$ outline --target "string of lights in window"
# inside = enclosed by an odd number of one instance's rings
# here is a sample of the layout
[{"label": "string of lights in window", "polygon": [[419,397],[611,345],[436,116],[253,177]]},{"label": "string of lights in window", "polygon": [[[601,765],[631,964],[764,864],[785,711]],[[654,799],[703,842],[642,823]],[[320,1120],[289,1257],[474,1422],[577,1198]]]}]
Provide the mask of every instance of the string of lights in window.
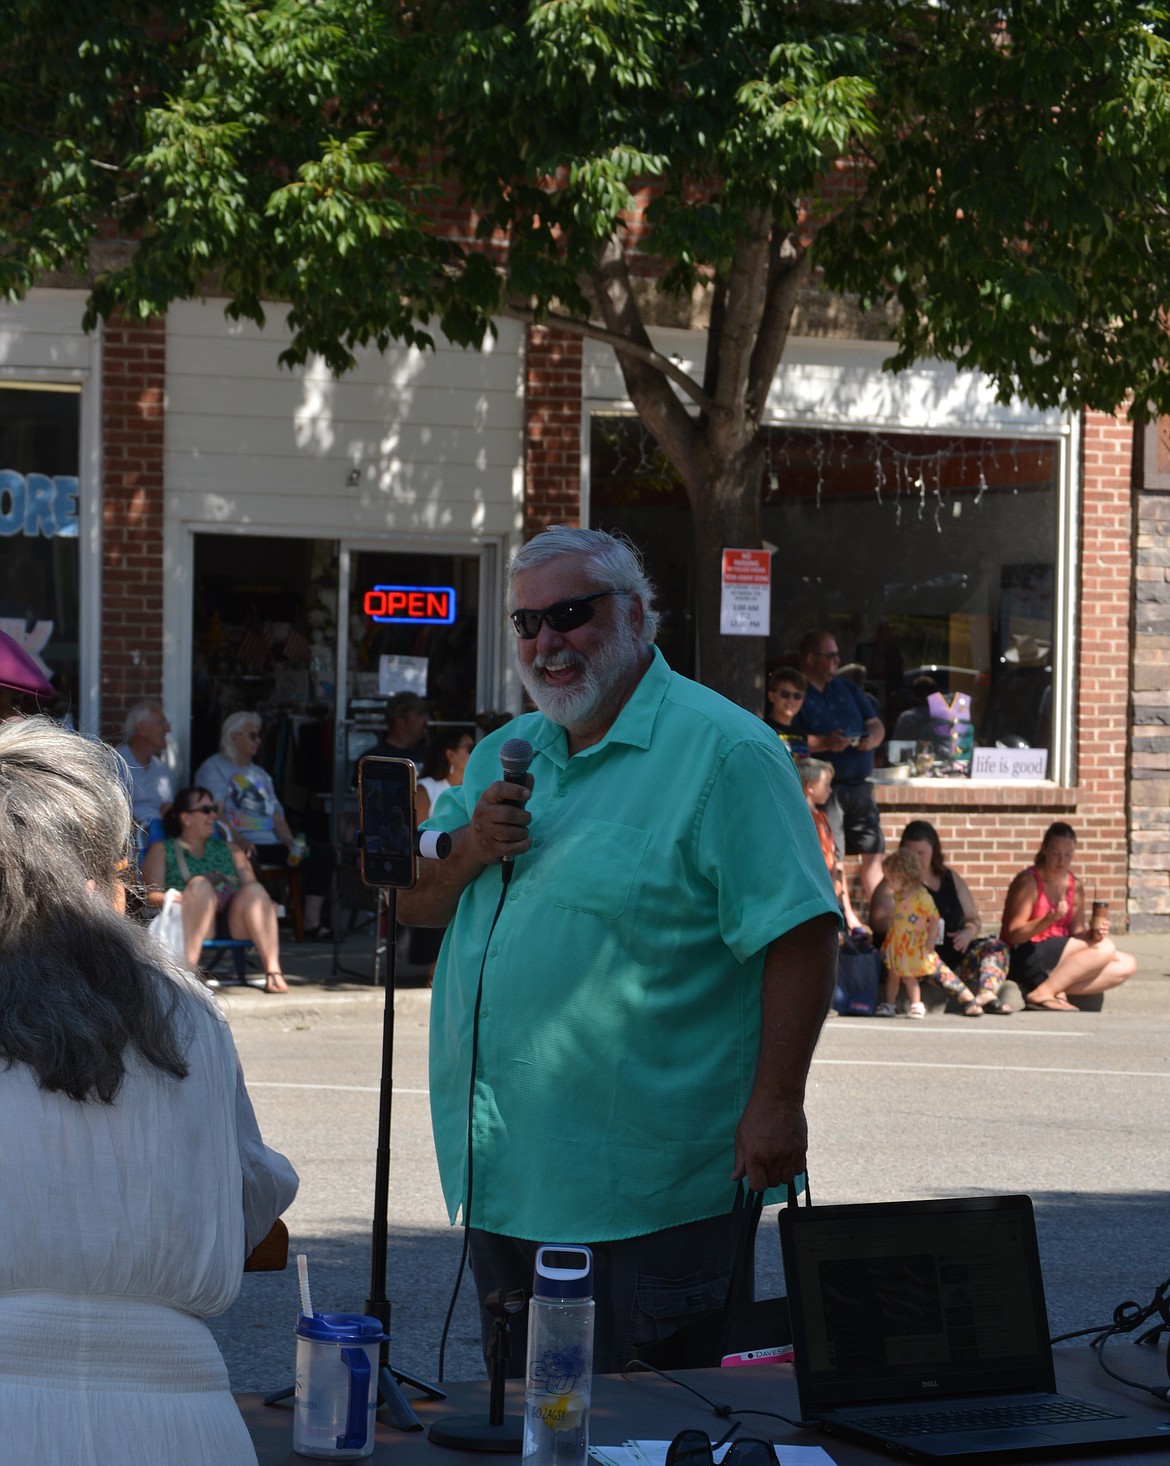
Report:
[{"label": "string of lights in window", "polygon": [[[987,494],[1053,488],[1054,438],[933,435],[923,433],[773,425],[763,430],[765,453],[762,488],[764,506],[777,506],[794,498],[811,500],[819,511],[843,483],[853,498],[863,482],[869,486],[877,503],[892,505],[896,524],[901,526],[905,509],[921,521],[931,518],[936,532],[943,533],[946,516],[957,516],[961,507],[980,508]],[[682,488],[671,464],[638,417],[623,413],[596,413],[594,417],[595,447],[604,450],[595,464],[597,480],[622,484],[624,498],[643,501],[679,493]]]},{"label": "string of lights in window", "polygon": [[932,440],[921,433],[792,428],[766,428],[766,477],[765,504],[777,503],[790,494],[794,476],[815,474],[814,502],[820,510],[828,487],[841,474],[852,483],[867,476],[877,503],[893,505],[896,524],[901,525],[903,509],[916,510],[919,521],[931,516],[937,533],[944,530],[943,516],[960,500],[978,509],[987,494],[1001,488],[1014,493],[1037,486],[1037,455],[1052,451],[1052,440],[948,436]]}]

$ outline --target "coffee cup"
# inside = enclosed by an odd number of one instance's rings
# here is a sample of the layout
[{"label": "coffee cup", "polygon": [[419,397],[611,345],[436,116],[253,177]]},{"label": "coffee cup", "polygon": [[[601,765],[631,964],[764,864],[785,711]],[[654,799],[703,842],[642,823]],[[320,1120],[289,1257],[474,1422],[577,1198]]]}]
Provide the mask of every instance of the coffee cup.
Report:
[{"label": "coffee cup", "polygon": [[297,1343],[293,1451],[304,1456],[335,1460],[358,1459],[373,1454],[382,1325],[377,1318],[361,1315],[312,1313],[299,1315],[296,1330]]},{"label": "coffee cup", "polygon": [[1107,920],[1109,905],[1107,901],[1094,900],[1091,905],[1090,922],[1090,930],[1095,934],[1099,934]]}]

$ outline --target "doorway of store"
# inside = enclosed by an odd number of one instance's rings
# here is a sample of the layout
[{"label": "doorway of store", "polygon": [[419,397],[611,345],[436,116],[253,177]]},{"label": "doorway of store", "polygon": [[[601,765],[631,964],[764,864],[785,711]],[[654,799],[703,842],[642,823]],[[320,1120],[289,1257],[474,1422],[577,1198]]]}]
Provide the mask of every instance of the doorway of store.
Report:
[{"label": "doorway of store", "polygon": [[[397,692],[410,691],[427,701],[432,731],[453,723],[470,727],[486,700],[481,682],[485,664],[480,608],[486,550],[475,546],[460,554],[443,548],[409,549],[394,545],[360,547],[335,540],[289,536],[198,533],[194,535],[190,768],[217,750],[223,719],[243,709],[259,713],[264,734],[256,761],[271,774],[290,823],[313,838],[343,844],[353,819],[355,761],[383,732],[387,702]],[[427,749],[425,736],[414,751],[421,765]]]}]

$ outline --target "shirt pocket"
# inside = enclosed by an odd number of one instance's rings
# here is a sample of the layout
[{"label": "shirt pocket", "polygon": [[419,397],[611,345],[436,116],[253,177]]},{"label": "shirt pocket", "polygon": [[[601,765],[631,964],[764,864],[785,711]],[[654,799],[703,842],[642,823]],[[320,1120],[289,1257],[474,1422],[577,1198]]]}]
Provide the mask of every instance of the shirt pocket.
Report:
[{"label": "shirt pocket", "polygon": [[543,860],[546,892],[549,900],[556,906],[609,919],[618,918],[627,907],[649,840],[649,832],[634,827],[587,818],[574,820],[571,830],[564,828],[549,838]]}]

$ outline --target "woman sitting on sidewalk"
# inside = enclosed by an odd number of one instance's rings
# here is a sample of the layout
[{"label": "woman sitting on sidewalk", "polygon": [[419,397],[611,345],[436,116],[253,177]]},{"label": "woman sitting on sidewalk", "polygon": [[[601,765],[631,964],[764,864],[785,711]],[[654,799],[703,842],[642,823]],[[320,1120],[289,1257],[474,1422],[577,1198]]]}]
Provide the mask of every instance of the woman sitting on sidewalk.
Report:
[{"label": "woman sitting on sidewalk", "polygon": [[[972,893],[962,876],[946,863],[939,836],[928,820],[912,820],[903,828],[899,847],[913,852],[919,860],[923,883],[929,892],[944,923],[944,938],[937,951],[942,961],[974,994],[974,1000],[985,1013],[1004,1015],[1012,1013],[1012,1007],[999,997],[1007,976],[1009,951],[1006,941],[980,936],[982,923]],[[893,912],[893,894],[884,880],[876,889],[870,909],[870,922],[876,932],[884,936]]]},{"label": "woman sitting on sidewalk", "polygon": [[215,936],[252,941],[265,968],[267,993],[283,993],[289,991],[281,970],[276,908],[241,850],[216,836],[217,806],[208,790],[196,786],[180,789],[162,821],[166,837],[148,847],[142,866],[148,905],[162,908],[167,890],[177,890],[182,913],[186,963],[196,969],[203,943]]},{"label": "woman sitting on sidewalk", "polygon": [[1121,984],[1137,970],[1135,957],[1118,950],[1108,936],[1108,918],[1106,913],[1090,927],[1085,920],[1084,887],[1071,870],[1077,844],[1074,830],[1065,822],[1055,822],[1047,830],[1033,866],[1020,873],[1011,884],[1006,898],[1000,935],[1012,947],[1009,974],[1025,994],[1025,1006],[1030,1010],[1061,1012],[1079,1011],[1068,997],[1099,993]]}]

